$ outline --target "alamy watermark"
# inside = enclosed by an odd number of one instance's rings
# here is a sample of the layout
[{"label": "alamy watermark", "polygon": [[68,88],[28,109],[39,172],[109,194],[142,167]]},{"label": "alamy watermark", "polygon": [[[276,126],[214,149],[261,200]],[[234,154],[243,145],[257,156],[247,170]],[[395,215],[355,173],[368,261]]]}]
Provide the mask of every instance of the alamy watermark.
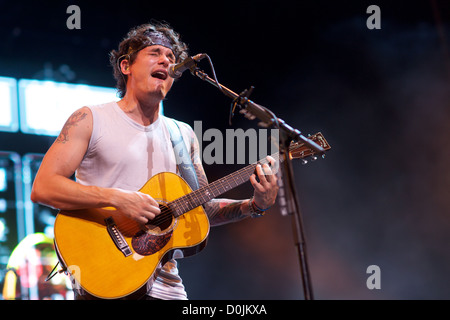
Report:
[{"label": "alamy watermark", "polygon": [[366,23],[367,28],[371,30],[376,29],[381,29],[381,10],[379,6],[375,5],[371,5],[367,8],[366,13],[368,14],[372,14],[367,18]]},{"label": "alamy watermark", "polygon": [[381,270],[379,266],[377,265],[371,265],[367,267],[366,272],[367,274],[371,274],[367,279],[366,284],[367,288],[371,290],[376,289],[381,289]]},{"label": "alamy watermark", "polygon": [[67,28],[71,30],[76,29],[81,29],[81,10],[79,6],[75,5],[71,5],[67,7],[66,12],[66,13],[71,15],[67,18],[66,23]]},{"label": "alamy watermark", "polygon": [[[71,15],[66,19],[66,24],[67,28],[71,30],[76,29],[81,29],[81,8],[77,5],[69,5],[66,10],[66,13]],[[366,23],[367,28],[371,30],[376,29],[381,29],[381,8],[377,5],[371,5],[366,8],[366,13],[371,15],[367,18]]]},{"label": "alamy watermark", "polygon": [[226,129],[224,134],[221,130],[214,128],[210,128],[203,132],[203,128],[202,121],[194,121],[194,131],[197,137],[199,144],[200,159],[206,164],[253,164],[269,155],[274,155],[278,153],[279,149],[279,129],[258,129],[250,128],[244,131],[243,129]]}]

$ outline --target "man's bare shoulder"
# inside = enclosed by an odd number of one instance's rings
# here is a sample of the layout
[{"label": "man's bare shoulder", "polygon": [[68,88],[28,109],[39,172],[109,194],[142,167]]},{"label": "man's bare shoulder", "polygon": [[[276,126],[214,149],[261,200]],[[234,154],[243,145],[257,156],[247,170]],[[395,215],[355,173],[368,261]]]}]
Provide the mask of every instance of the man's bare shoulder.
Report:
[{"label": "man's bare shoulder", "polygon": [[62,129],[59,135],[56,140],[56,142],[61,143],[66,143],[70,140],[74,133],[74,131],[88,133],[92,128],[92,113],[89,107],[83,107],[72,113],[72,114],[67,120]]}]

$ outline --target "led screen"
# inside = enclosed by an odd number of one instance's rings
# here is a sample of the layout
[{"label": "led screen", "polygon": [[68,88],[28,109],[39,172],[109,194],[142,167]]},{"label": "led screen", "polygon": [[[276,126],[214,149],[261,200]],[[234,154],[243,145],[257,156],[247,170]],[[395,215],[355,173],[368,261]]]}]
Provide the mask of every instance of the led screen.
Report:
[{"label": "led screen", "polygon": [[18,123],[17,100],[17,81],[13,78],[4,77],[0,77],[0,131],[14,132],[18,130],[19,126]]},{"label": "led screen", "polygon": [[46,135],[54,136],[58,135],[68,117],[76,110],[84,106],[105,103],[112,101],[118,101],[115,88],[102,87],[79,84],[59,83],[61,82],[34,80],[22,79],[18,81],[19,95],[20,121],[20,128],[22,132],[26,133]]}]

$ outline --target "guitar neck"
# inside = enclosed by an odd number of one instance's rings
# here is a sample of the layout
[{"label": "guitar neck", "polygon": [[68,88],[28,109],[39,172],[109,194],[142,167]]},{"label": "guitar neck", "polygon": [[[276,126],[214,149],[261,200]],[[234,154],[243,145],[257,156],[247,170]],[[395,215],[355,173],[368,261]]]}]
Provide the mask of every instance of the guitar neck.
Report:
[{"label": "guitar neck", "polygon": [[[265,158],[257,162],[247,166],[239,170],[185,195],[171,202],[169,205],[172,209],[174,217],[177,217],[195,208],[248,181],[250,177],[255,171],[257,164],[265,164],[270,162]],[[292,159],[302,159],[308,156],[314,156],[314,151],[303,144],[299,142],[290,144],[288,156]],[[307,138],[317,143],[326,150],[330,150],[330,146],[321,133],[317,133],[314,135]],[[280,158],[278,151],[270,156],[277,162],[284,160]]]},{"label": "guitar neck", "polygon": [[[179,216],[199,206],[248,181],[251,175],[255,172],[257,164],[262,164],[269,163],[267,159],[262,159],[262,160],[247,166],[224,177],[185,195],[171,202],[175,208],[174,212],[176,212],[174,216]],[[279,153],[271,155],[277,162],[279,159]]]}]

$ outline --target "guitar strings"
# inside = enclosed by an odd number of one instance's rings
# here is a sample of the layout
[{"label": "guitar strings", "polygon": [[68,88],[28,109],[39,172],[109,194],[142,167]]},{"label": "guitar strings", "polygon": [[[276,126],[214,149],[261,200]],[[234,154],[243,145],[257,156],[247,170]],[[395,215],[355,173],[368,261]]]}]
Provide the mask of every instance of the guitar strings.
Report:
[{"label": "guitar strings", "polygon": [[[185,206],[180,203],[185,199],[193,194],[198,193],[204,194],[205,189],[210,188],[215,188],[217,192],[218,187],[217,184],[221,184],[226,177],[224,178],[217,180],[210,184],[202,187],[191,193],[174,200],[161,208],[161,213],[151,220],[146,225],[150,224],[159,226],[173,219],[172,209],[168,208],[168,204],[175,204],[183,207]],[[228,178],[246,171],[252,170],[253,172],[257,163],[253,163],[255,164],[240,169],[234,173],[228,176]],[[302,145],[295,145],[290,148],[290,152],[294,152],[297,149],[301,149]],[[258,163],[264,163],[262,164],[269,162],[265,159],[261,159]],[[279,159],[279,153],[277,153],[272,156],[277,160]],[[187,212],[197,207],[196,206],[186,211],[187,208],[183,208],[184,212]],[[126,224],[122,227],[126,228]],[[130,221],[131,225],[134,222]],[[192,205],[190,201],[187,202]],[[178,204],[175,203],[179,202]]]},{"label": "guitar strings", "polygon": [[[170,203],[182,207],[184,213],[194,209],[202,204],[198,205],[189,209],[189,205],[192,206],[191,199],[187,199],[189,197],[193,197],[197,193],[201,194],[205,194],[206,189],[210,189],[214,188],[218,191],[218,185],[223,183],[223,181],[232,177],[237,176],[246,171],[254,170],[259,162],[263,164],[270,162],[266,159],[262,159],[259,161],[249,166],[242,168],[231,174],[225,177],[215,181],[196,190],[172,201],[166,204],[163,204],[160,208],[161,212],[153,219],[149,221],[146,225],[154,225],[159,226],[172,220],[174,216],[172,212],[173,210],[169,208]],[[122,230],[126,231],[130,227],[135,225],[135,221],[130,221],[122,224]],[[291,146],[289,151],[292,153],[303,147],[303,144]],[[278,152],[272,155],[272,156],[276,161],[279,160],[279,154]],[[250,178],[246,178],[242,183],[248,180]],[[189,203],[186,205],[182,204],[182,202]],[[184,201],[185,198],[187,201]],[[196,195],[196,199],[198,199]]]}]

